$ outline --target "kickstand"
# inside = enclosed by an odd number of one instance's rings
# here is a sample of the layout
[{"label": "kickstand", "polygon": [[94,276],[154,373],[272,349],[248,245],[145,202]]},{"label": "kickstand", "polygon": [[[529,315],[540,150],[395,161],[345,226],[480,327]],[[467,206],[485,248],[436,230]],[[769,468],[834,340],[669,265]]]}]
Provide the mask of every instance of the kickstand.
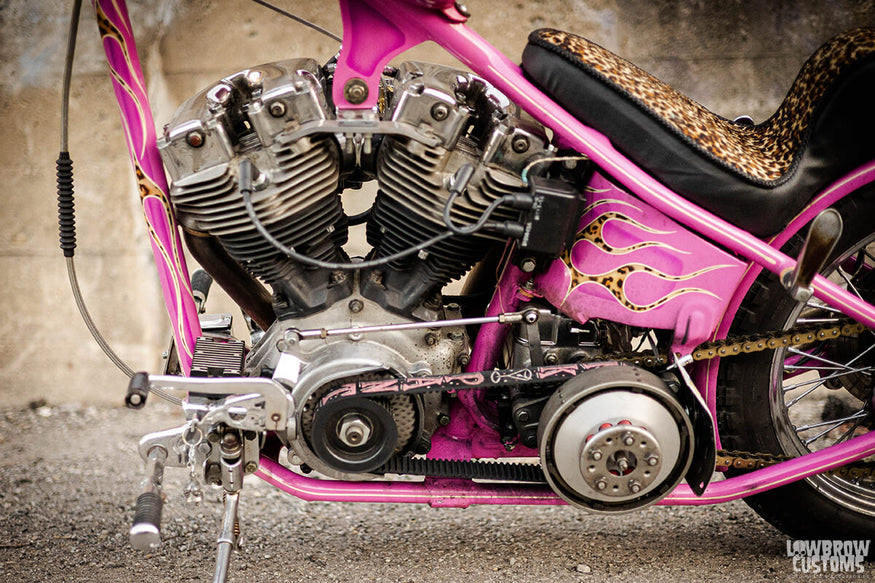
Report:
[{"label": "kickstand", "polygon": [[217,556],[215,570],[213,579],[213,583],[225,583],[227,578],[232,550],[237,546],[239,531],[238,519],[237,517],[239,498],[239,491],[231,492],[226,491],[224,499],[224,514],[222,530],[217,542]]}]

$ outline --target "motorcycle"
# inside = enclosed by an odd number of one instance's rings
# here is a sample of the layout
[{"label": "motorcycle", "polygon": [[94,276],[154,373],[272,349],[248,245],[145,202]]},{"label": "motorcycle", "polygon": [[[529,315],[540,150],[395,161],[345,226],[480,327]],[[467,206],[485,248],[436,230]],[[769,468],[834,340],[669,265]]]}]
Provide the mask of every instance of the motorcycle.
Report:
[{"label": "motorcycle", "polygon": [[[656,504],[706,505],[741,499],[791,538],[870,539],[875,533],[875,434],[872,430],[875,305],[875,185],[875,117],[866,100],[875,88],[875,30],[858,29],[834,38],[809,58],[776,114],[762,124],[720,118],[611,52],[571,33],[546,28],[532,33],[518,66],[465,26],[469,12],[453,0],[341,0],[343,47],[326,65],[303,57],[258,65],[221,79],[184,102],[157,136],[125,3],[93,0],[174,336],[163,374],[130,372],[127,406],[143,407],[150,392],[179,404],[188,422],[144,436],[138,448],[148,468],[129,537],[134,548],[150,550],[159,544],[165,467],[188,469],[187,497],[198,501],[208,487],[223,491],[225,503],[213,581],[225,581],[238,533],[237,503],[247,474],[305,500],[417,503],[456,508],[475,504],[568,505],[597,513],[627,512]],[[73,272],[72,165],[63,139],[58,166],[62,249]],[[240,306],[251,337],[233,337],[230,315],[203,313],[213,280]],[[430,39],[471,70],[411,61],[389,66],[395,56]],[[371,209],[349,216],[339,194],[372,181],[379,187]],[[363,258],[344,250],[351,227],[364,225],[370,250]],[[190,278],[182,246],[202,265]],[[450,294],[447,285],[463,277],[461,292]]]}]

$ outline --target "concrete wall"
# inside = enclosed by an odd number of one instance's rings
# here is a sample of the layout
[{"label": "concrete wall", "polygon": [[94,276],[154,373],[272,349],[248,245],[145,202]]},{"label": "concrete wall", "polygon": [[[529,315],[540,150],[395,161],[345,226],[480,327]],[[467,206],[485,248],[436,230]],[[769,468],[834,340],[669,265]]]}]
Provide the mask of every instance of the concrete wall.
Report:
[{"label": "concrete wall", "polygon": [[[0,1],[0,204],[0,406],[20,405],[35,401],[120,403],[127,380],[103,357],[76,313],[57,240],[54,163],[57,156],[61,76],[69,2]],[[746,113],[761,122],[776,108],[805,58],[830,36],[856,26],[875,25],[875,2],[854,0],[761,2],[745,0],[547,0],[521,1],[469,0],[472,27],[514,59],[519,57],[530,29],[552,26],[580,33],[627,58],[727,118]],[[158,370],[169,332],[141,219],[119,121],[90,8],[86,7],[80,30],[71,108],[71,152],[76,165],[78,242],[77,265],[88,306],[112,345],[135,369]],[[182,100],[222,76],[254,64],[302,55],[325,61],[337,50],[334,42],[245,0],[139,0],[129,2],[153,99],[156,123],[163,124]],[[339,11],[329,1],[277,0],[285,8],[340,33]],[[450,64],[454,61],[427,47],[414,56]],[[223,309],[211,301],[213,312]]]}]

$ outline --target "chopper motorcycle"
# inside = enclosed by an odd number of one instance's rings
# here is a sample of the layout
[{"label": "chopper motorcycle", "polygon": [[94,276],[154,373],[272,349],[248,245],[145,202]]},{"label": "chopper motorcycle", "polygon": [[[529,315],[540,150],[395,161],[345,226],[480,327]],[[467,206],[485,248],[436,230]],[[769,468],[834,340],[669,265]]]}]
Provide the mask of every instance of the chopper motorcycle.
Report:
[{"label": "chopper motorcycle", "polygon": [[[147,550],[159,545],[165,467],[186,468],[191,478],[184,494],[197,501],[208,486],[222,490],[225,502],[214,580],[224,582],[237,538],[237,506],[245,475],[254,475],[304,500],[417,503],[456,508],[477,504],[570,505],[597,513],[627,512],[656,504],[714,504],[742,498],[787,536],[812,539],[872,539],[875,527],[875,433],[872,429],[875,307],[875,116],[868,101],[875,87],[875,30],[855,29],[828,42],[807,61],[776,114],[759,125],[717,116],[618,56],[572,33],[549,29],[533,31],[518,65],[467,27],[468,9],[453,0],[340,0],[344,36],[338,56],[324,64],[305,57],[267,63],[228,75],[186,101],[157,135],[124,1],[93,1],[174,336],[163,374],[129,372],[128,407],[142,407],[153,392],[183,409],[186,424],[144,436],[138,449],[148,467],[130,535],[132,546]],[[75,250],[72,167],[64,136],[58,166],[61,245],[70,267]],[[250,338],[233,337],[229,317],[202,313],[213,280],[241,307]],[[434,41],[471,70],[393,58],[424,41]],[[373,181],[379,186],[373,206],[362,214],[346,214],[339,193]],[[370,252],[359,258],[344,251],[351,226],[364,225]],[[183,244],[202,267],[190,277],[183,255]],[[461,292],[449,294],[447,284],[464,276]],[[71,34],[66,85],[76,37]]]}]

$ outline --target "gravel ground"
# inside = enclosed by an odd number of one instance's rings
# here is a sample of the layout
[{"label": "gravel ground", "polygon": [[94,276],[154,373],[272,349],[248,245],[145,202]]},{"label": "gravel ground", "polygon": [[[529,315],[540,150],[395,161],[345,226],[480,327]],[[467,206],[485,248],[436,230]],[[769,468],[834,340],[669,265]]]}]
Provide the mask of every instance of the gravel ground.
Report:
[{"label": "gravel ground", "polygon": [[[656,507],[626,515],[596,516],[566,507],[474,507],[462,510],[387,504],[365,505],[301,502],[252,477],[244,489],[240,508],[245,547],[232,556],[230,581],[334,581],[430,582],[434,581],[517,582],[780,581],[871,580],[871,566],[864,575],[842,577],[794,573],[786,551],[786,537],[762,521],[740,501],[716,507]],[[167,472],[163,547],[149,555],[132,551],[125,540],[143,469],[135,448],[143,433],[182,424],[181,415],[162,404],[152,404],[143,411],[75,406],[0,410],[0,581],[170,582],[211,580],[215,541],[221,522],[221,505],[215,501],[190,506],[180,498],[186,472],[171,468]]]}]

